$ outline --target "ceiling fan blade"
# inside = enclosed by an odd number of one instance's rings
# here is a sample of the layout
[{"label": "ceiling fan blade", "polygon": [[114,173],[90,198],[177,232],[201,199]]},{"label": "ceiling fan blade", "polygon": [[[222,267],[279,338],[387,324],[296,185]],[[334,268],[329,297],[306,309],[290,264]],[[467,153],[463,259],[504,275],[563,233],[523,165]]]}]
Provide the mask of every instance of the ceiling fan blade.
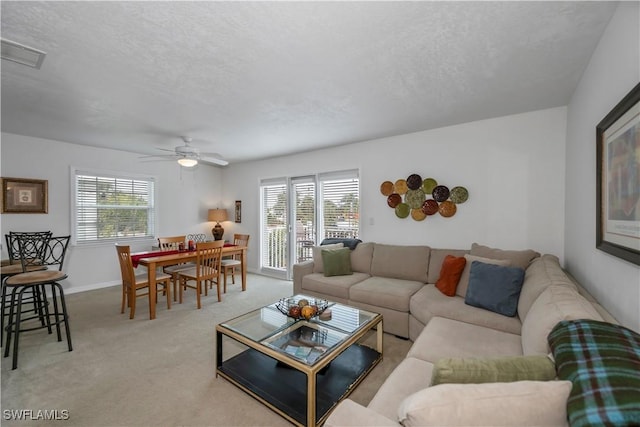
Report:
[{"label": "ceiling fan blade", "polygon": [[230,163],[224,159],[219,153],[200,153],[201,158],[205,161],[219,165],[224,166],[228,165]]},{"label": "ceiling fan blade", "polygon": [[145,158],[163,158],[170,159],[174,159],[177,157],[174,155],[163,155],[157,154],[159,155],[153,155],[139,156],[138,158],[142,159]]},{"label": "ceiling fan blade", "polygon": [[153,159],[141,160],[141,163],[156,162],[173,162],[177,161],[173,158],[163,158],[159,159]]},{"label": "ceiling fan blade", "polygon": [[163,151],[165,151],[175,153],[175,149],[168,149],[156,147],[156,149]]}]

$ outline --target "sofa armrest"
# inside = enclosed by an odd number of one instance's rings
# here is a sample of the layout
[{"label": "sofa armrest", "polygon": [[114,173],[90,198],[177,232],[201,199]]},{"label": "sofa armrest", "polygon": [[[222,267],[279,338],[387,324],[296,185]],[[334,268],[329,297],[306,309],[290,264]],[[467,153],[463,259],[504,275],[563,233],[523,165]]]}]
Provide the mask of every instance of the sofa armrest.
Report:
[{"label": "sofa armrest", "polygon": [[349,399],[346,399],[337,406],[327,419],[324,425],[326,427],[334,427],[343,426],[347,427],[390,426],[398,427],[400,424],[388,418]]},{"label": "sofa armrest", "polygon": [[302,278],[306,275],[313,273],[314,264],[313,260],[309,260],[293,265],[293,286],[294,295],[302,293]]}]

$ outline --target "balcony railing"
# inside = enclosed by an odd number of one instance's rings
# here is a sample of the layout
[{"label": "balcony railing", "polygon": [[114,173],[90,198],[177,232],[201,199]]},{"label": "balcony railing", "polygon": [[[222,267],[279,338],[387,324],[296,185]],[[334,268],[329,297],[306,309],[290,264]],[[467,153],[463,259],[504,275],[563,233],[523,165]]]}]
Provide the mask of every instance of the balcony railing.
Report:
[{"label": "balcony railing", "polygon": [[[285,227],[274,227],[268,229],[266,243],[265,258],[263,261],[264,267],[287,270],[287,232]],[[296,233],[295,251],[296,257],[295,262],[299,263],[307,260],[312,259],[312,247],[320,243],[321,239],[317,242],[314,230],[310,227],[305,227]],[[358,238],[358,225],[354,224],[350,226],[339,226],[325,227],[324,232],[324,238]]]}]

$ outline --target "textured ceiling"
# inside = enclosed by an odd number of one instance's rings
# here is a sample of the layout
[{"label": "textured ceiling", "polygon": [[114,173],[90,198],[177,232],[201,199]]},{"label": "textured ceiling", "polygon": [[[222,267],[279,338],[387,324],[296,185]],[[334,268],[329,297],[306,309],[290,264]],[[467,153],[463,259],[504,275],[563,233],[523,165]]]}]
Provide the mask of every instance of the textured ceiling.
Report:
[{"label": "textured ceiling", "polygon": [[40,71],[2,60],[2,131],[6,132],[149,154],[181,144],[180,135],[191,136],[202,151],[218,152],[233,163],[423,130],[498,116],[566,105],[617,4],[609,2],[68,2],[1,2],[1,37],[43,50],[47,55]]}]

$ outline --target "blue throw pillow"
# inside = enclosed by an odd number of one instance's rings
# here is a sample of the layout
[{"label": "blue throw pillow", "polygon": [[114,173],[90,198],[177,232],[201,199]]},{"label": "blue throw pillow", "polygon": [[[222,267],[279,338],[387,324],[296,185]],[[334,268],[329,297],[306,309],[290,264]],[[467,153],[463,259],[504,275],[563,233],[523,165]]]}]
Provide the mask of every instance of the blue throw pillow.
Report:
[{"label": "blue throw pillow", "polygon": [[503,315],[512,317],[516,314],[519,296],[521,291],[524,278],[524,269],[517,267],[508,267],[484,263],[477,261],[473,261],[470,270],[469,284],[465,299],[465,303],[469,305],[489,310]]}]

